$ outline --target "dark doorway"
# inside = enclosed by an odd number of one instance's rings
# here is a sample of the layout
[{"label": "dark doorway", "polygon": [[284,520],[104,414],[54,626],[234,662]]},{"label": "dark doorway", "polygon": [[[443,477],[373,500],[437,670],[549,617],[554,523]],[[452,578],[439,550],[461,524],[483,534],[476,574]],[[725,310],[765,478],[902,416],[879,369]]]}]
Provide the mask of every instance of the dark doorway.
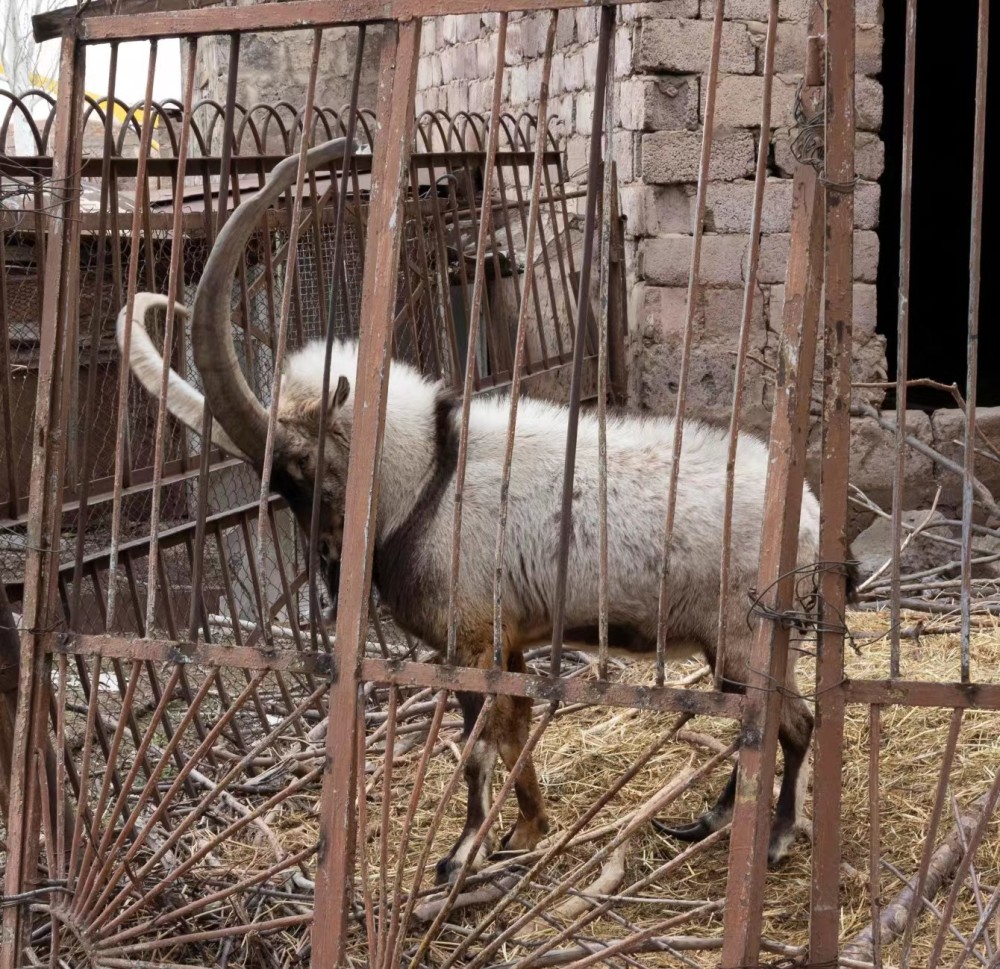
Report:
[{"label": "dark doorway", "polygon": [[[909,378],[926,377],[966,387],[966,340],[969,294],[969,264],[978,2],[967,0],[941,7],[940,3],[924,0],[918,4],[913,175],[909,351]],[[881,181],[880,256],[877,291],[879,331],[886,336],[890,379],[895,379],[896,363],[903,94],[906,0],[883,0],[884,20],[883,64],[885,171]],[[977,405],[1000,406],[1000,210],[1000,178],[1000,16],[991,18],[983,211]],[[908,406],[929,409],[955,405],[950,395],[911,387]]]}]

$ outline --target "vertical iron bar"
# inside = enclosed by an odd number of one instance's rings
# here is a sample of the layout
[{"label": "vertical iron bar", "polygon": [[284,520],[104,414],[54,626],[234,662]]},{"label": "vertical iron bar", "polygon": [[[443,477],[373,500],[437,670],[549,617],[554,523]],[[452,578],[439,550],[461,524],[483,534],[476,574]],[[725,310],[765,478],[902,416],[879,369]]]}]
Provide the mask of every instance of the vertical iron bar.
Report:
[{"label": "vertical iron bar", "polygon": [[588,166],[591,174],[587,191],[582,259],[578,286],[576,331],[573,350],[573,361],[565,455],[552,636],[551,676],[559,676],[563,645],[574,481],[586,325],[590,308],[590,287],[600,181],[594,175],[600,171],[602,156],[601,140],[608,75],[609,52],[615,23],[615,7],[603,4],[601,11],[594,96],[593,117],[590,139]]},{"label": "vertical iron bar", "polygon": [[958,897],[962,890],[976,854],[991,823],[1000,794],[1000,770],[996,770],[989,792],[975,802],[975,807],[981,811],[974,827],[966,842],[962,858],[954,872],[948,897],[942,908],[937,935],[927,963],[928,969],[936,969],[942,954],[949,927],[952,923]]},{"label": "vertical iron bar", "polygon": [[12,413],[13,391],[11,381],[12,371],[10,357],[11,341],[9,323],[9,296],[7,287],[6,232],[0,250],[0,459],[0,470],[5,470],[8,495],[6,503],[8,518],[18,518],[20,511],[18,493],[17,462],[15,458],[15,448]]},{"label": "vertical iron bar", "polygon": [[[458,617],[457,608],[464,487],[467,460],[470,410],[475,381],[479,320],[479,312],[473,311],[468,320],[468,336],[466,362],[463,386],[459,444],[456,467],[448,607],[448,633],[446,657],[448,663],[456,662]],[[484,172],[484,185],[491,186],[495,167],[488,159],[495,158],[499,135],[500,115],[499,108],[505,60],[508,16],[503,13],[500,25],[492,98],[492,109],[488,134],[487,163]],[[480,301],[484,282],[484,247],[487,241],[491,218],[490,191],[484,187],[473,296],[474,302],[478,290]],[[543,63],[542,96],[547,94],[544,72],[551,59],[551,37],[554,30],[553,22],[557,15],[552,13],[546,45],[547,58]],[[515,351],[511,397],[512,410],[516,410],[518,357]],[[496,650],[499,605],[496,601],[499,579],[494,579],[495,621],[494,641]],[[529,231],[527,245],[533,247],[533,236]],[[537,198],[538,184],[533,186],[533,199]],[[501,491],[501,508],[506,497]],[[526,259],[530,260],[530,247]]]},{"label": "vertical iron bar", "polygon": [[[519,307],[513,363],[511,369],[510,403],[499,499],[493,582],[494,618],[493,628],[494,666],[502,668],[502,594],[507,516],[509,503],[509,485],[513,455],[527,327],[528,300],[532,287],[533,275],[528,273]],[[544,134],[547,118],[552,57],[559,11],[551,11],[544,48],[538,112],[538,120],[532,174],[532,191],[529,205],[528,228],[525,241],[525,262],[530,265],[534,256],[536,228],[539,215]],[[463,437],[467,443],[468,429],[468,404],[471,400],[471,378],[474,353],[470,327],[470,345],[466,375],[466,394],[463,400]],[[461,522],[456,505],[453,557],[453,591],[457,593],[457,569]],[[494,90],[494,104],[498,103],[502,81],[503,53],[498,49],[498,65]],[[496,111],[491,119],[490,144],[494,148],[498,124]],[[503,14],[504,44],[506,40],[506,14]],[[484,210],[488,200],[484,197]],[[462,470],[464,479],[464,460]]]},{"label": "vertical iron bar", "polygon": [[[779,614],[792,607],[798,554],[800,515],[805,475],[805,457],[818,326],[822,237],[822,209],[817,175],[810,166],[800,165],[794,178],[790,252],[769,447],[768,467],[757,588],[773,590],[767,606]],[[734,805],[721,966],[727,969],[757,964],[762,926],[763,893],[767,862],[772,785],[788,665],[789,626],[778,618],[758,620],[751,649],[739,753],[739,775]]]},{"label": "vertical iron bar", "polygon": [[[35,750],[45,747],[50,703],[51,663],[46,653],[57,594],[58,546],[64,476],[65,440],[64,429],[69,407],[65,374],[66,363],[73,363],[79,274],[80,117],[85,59],[84,47],[71,35],[62,39],[52,186],[53,204],[49,221],[50,239],[46,250],[44,299],[28,513],[28,553],[25,567],[17,706],[12,750],[4,894],[10,896],[34,886],[40,814],[38,785],[31,767]],[[3,909],[0,969],[13,969],[20,964],[28,907],[15,905]]]},{"label": "vertical iron bar", "polygon": [[729,592],[729,583],[735,474],[739,428],[754,297],[757,286],[757,276],[761,238],[762,209],[768,169],[772,91],[779,10],[777,0],[769,0],[767,28],[764,56],[761,126],[755,175],[753,208],[751,214],[748,265],[744,287],[741,321],[730,419],[722,532],[718,628],[714,675],[717,690],[721,687],[725,662],[727,623],[726,604]]},{"label": "vertical iron bar", "polygon": [[[336,309],[342,275],[340,265],[342,260],[343,228],[353,156],[363,55],[367,28],[362,24],[358,29],[356,54],[346,138],[347,142],[342,162],[340,190],[338,194],[332,252],[332,275],[329,298],[322,392],[320,403],[320,428],[326,428],[335,327]],[[320,621],[319,599],[317,577],[319,573],[319,523],[322,489],[316,486],[313,493],[308,550],[308,563],[311,645],[314,650],[318,647],[317,626],[322,633],[324,647],[329,653],[331,646],[325,624]],[[325,468],[325,453],[326,435],[321,433],[318,439],[317,468]],[[335,184],[336,174],[331,172],[331,181]],[[360,204],[356,195],[353,203]],[[328,590],[332,596],[336,590]]]},{"label": "vertical iron bar", "polygon": [[[137,282],[142,216],[147,197],[147,169],[153,126],[151,120],[152,91],[157,55],[157,40],[150,43],[144,99],[144,104],[134,197],[134,206],[130,237],[130,255],[126,281],[126,318],[125,331],[122,339],[116,420],[118,438],[115,456],[111,530],[109,553],[107,605],[108,622],[114,622],[122,509],[122,493],[128,455],[126,445],[128,435],[126,417],[130,372],[129,365],[134,304]],[[150,576],[147,581],[155,583],[155,576]],[[146,635],[153,631],[146,627]]]},{"label": "vertical iron bar", "polygon": [[354,733],[358,724],[353,715],[358,698],[357,674],[368,623],[367,601],[370,587],[378,498],[377,466],[383,435],[393,331],[393,313],[402,234],[394,229],[403,218],[402,187],[406,179],[413,138],[414,102],[421,22],[419,18],[384,26],[380,68],[370,212],[366,242],[364,286],[361,317],[370,324],[361,331],[350,462],[346,491],[343,559],[355,567],[341,570],[336,635],[339,662],[329,697],[329,710],[343,712],[347,735],[328,729],[321,801],[322,832],[318,852],[311,964],[318,969],[343,964],[355,866],[357,768]]},{"label": "vertical iron bar", "polygon": [[[259,496],[256,549],[259,564],[263,568],[266,533],[267,506],[270,492],[270,480],[281,388],[283,366],[286,348],[292,297],[296,289],[296,272],[298,264],[298,245],[308,152],[310,142],[316,85],[323,30],[318,29],[313,32],[312,53],[308,78],[297,173],[286,250],[285,273],[277,345],[274,350],[271,400],[268,410],[268,425]],[[317,259],[321,259],[321,253],[316,253]]]},{"label": "vertical iron bar", "polygon": [[869,709],[869,888],[872,934],[872,950],[875,969],[882,969],[881,910],[881,862],[880,857],[881,833],[879,786],[879,772],[881,737],[881,707],[873,703]]},{"label": "vertical iron bar", "polygon": [[[379,907],[376,943],[372,948],[370,964],[374,969],[381,966],[389,931],[390,905],[388,894],[389,852],[389,833],[391,825],[391,810],[394,798],[392,789],[399,689],[391,684],[386,715],[385,752],[384,756],[381,815],[379,833]],[[400,900],[394,899],[394,906]]]},{"label": "vertical iron bar", "polygon": [[696,307],[699,291],[701,251],[714,129],[714,116],[725,8],[725,0],[716,0],[711,51],[709,60],[705,112],[699,167],[691,261],[689,275],[686,314],[675,410],[672,454],[660,565],[656,667],[656,685],[663,685],[665,678],[665,655],[667,627],[670,607],[669,566],[681,457],[687,391]]},{"label": "vertical iron bar", "polygon": [[964,448],[961,577],[961,681],[966,684],[970,679],[971,593],[973,487],[975,464],[976,410],[981,289],[980,284],[986,131],[987,77],[989,45],[989,0],[980,0],[979,7],[977,49],[976,102],[972,188],[972,203],[973,213],[970,234],[966,404]]},{"label": "vertical iron bar", "polygon": [[[853,331],[853,259],[855,116],[855,3],[826,5],[825,136],[824,172],[826,224],[821,491],[820,558],[823,562],[844,562],[847,556],[846,538],[851,421],[850,414]],[[813,846],[809,954],[813,962],[833,961],[837,959],[840,918],[839,892],[844,710],[842,690],[844,638],[842,624],[846,599],[845,576],[836,569],[826,569],[820,579],[821,605],[816,680]]]},{"label": "vertical iron bar", "polygon": [[[238,176],[231,171],[241,35],[233,32],[230,37],[226,100],[223,124],[218,198],[213,236],[206,241],[212,243],[224,224],[227,216],[230,179],[238,185]],[[196,514],[195,541],[191,579],[192,589],[201,588],[204,569],[204,552],[208,511],[210,469],[212,450],[212,416],[208,401],[204,400],[198,480],[198,502]],[[188,639],[193,642],[197,640],[200,597],[192,596],[188,628]],[[245,345],[249,354],[252,343],[248,333]],[[210,205],[210,195],[206,200],[206,213]],[[252,550],[248,547],[247,554],[249,559]]]},{"label": "vertical iron bar", "polygon": [[612,36],[609,52],[608,80],[604,124],[604,137],[601,236],[599,263],[598,347],[597,376],[598,448],[598,523],[599,537],[598,572],[598,678],[607,680],[609,654],[608,631],[609,600],[608,579],[608,485],[607,434],[608,350],[612,233],[612,224],[617,188],[613,158],[615,114],[616,105],[614,94],[615,62],[616,45]]},{"label": "vertical iron bar", "polygon": [[[162,493],[161,485],[163,468],[167,407],[167,390],[170,378],[176,305],[179,290],[184,291],[179,279],[183,272],[182,255],[184,246],[183,219],[186,168],[192,121],[191,115],[197,47],[197,37],[190,41],[183,93],[182,124],[177,155],[171,254],[168,276],[167,304],[163,338],[163,362],[155,429],[148,557],[148,571],[146,617],[146,628],[151,631],[156,621],[156,592],[159,584],[153,579],[159,564],[159,547],[158,536],[160,521]],[[191,585],[192,600],[200,597],[198,586]],[[202,442],[206,450],[211,447],[211,440]],[[123,360],[122,367],[128,366],[128,362]]]},{"label": "vertical iron bar", "polygon": [[[101,178],[100,199],[94,303],[91,318],[89,369],[85,404],[83,409],[84,431],[78,465],[80,469],[79,504],[71,605],[69,613],[69,628],[76,630],[78,625],[83,583],[83,562],[87,529],[91,480],[96,455],[91,445],[96,416],[97,376],[99,365],[100,331],[107,262],[106,253],[108,242],[108,209],[111,196],[111,160],[114,149],[113,135],[116,79],[119,43],[113,42],[110,46],[108,83],[107,88]],[[120,237],[116,232],[113,236],[113,246],[120,246]]]},{"label": "vertical iron bar", "polygon": [[900,591],[902,532],[902,516],[904,497],[906,457],[906,437],[910,274],[910,258],[912,227],[912,196],[917,0],[907,0],[903,104],[902,161],[897,346],[895,460],[893,482],[893,500],[891,526],[891,574],[890,677],[900,677]]},{"label": "vertical iron bar", "polygon": [[923,898],[925,886],[932,856],[934,852],[937,833],[944,807],[953,763],[964,712],[962,708],[956,708],[952,712],[947,739],[941,762],[933,806],[924,840],[923,848],[914,887],[914,897],[917,901],[908,911],[901,945],[899,969],[909,969],[913,933],[917,917],[923,908],[919,900]]}]

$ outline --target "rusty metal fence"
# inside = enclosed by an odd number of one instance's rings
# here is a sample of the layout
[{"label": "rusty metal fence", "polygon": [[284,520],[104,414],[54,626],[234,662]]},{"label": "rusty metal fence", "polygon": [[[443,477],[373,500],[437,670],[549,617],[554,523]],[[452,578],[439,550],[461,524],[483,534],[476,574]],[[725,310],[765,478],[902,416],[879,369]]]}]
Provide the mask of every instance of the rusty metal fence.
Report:
[{"label": "rusty metal fence", "polygon": [[[666,662],[671,566],[677,566],[688,382],[726,2],[715,2],[677,411],[663,448],[671,453],[661,534],[646,536],[659,594],[654,673],[638,674],[609,651],[608,403],[621,398],[624,287],[613,157],[616,5],[600,6],[594,114],[582,220],[575,218],[548,123],[549,80],[557,26],[576,0],[488,3],[495,34],[493,109],[487,119],[413,116],[422,17],[479,12],[484,5],[456,0],[355,1],[339,11],[313,0],[223,8],[165,2],[139,13],[91,6],[41,24],[63,36],[59,94],[34,160],[3,158],[0,177],[26,201],[4,225],[2,369],[5,468],[0,525],[24,572],[2,577],[0,738],[5,875],[1,966],[426,966],[679,965],[762,966],[1000,965],[1000,885],[991,844],[1000,770],[981,735],[1000,705],[1000,690],[975,645],[998,608],[972,579],[977,537],[994,537],[995,500],[976,473],[997,444],[976,437],[975,352],[970,352],[962,458],[963,507],[958,579],[904,598],[902,488],[909,437],[899,428],[889,564],[888,631],[865,634],[868,613],[846,614],[854,157],[854,4],[814,5],[802,89],[790,244],[757,582],[731,572],[736,453],[767,181],[778,1],[768,3],[761,123],[728,452],[720,473],[721,563],[708,579],[718,599],[714,669],[680,675]],[[322,613],[319,578],[285,504],[243,462],[206,447],[133,384],[113,342],[113,316],[144,287],[189,302],[214,239],[240,201],[253,196],[280,157],[267,154],[270,112],[194,104],[194,63],[202,36],[229,35],[229,91],[235,91],[242,37],[295,28],[314,32],[307,104],[282,130],[284,154],[299,156],[297,181],[245,248],[232,297],[232,330],[246,378],[273,418],[279,410],[274,371],[289,350],[330,334],[360,337],[335,630]],[[423,590],[447,605],[446,641],[428,644],[402,632],[371,587],[392,353],[460,393],[449,578]],[[527,393],[561,400],[559,509],[551,534],[555,605],[544,647],[504,663],[504,547],[518,402]],[[475,439],[473,396],[501,389],[505,452],[480,633],[491,647],[471,666],[455,598]],[[882,850],[891,783],[881,760],[899,711],[945,710],[946,730],[921,734],[919,754],[936,780],[915,834],[915,872],[890,899]],[[816,712],[811,848],[801,870],[768,875],[771,798],[784,709],[808,698]],[[81,96],[87,46],[136,39],[151,44],[144,120],[159,112],[170,129],[168,159],[151,153],[152,124],[116,124]],[[565,614],[576,488],[585,472],[599,481],[597,664],[576,654]],[[463,855],[450,855],[446,886],[430,884],[444,838],[458,834],[454,797],[504,710],[529,711],[528,732],[501,750],[508,771],[496,796],[469,806]],[[516,15],[542,17],[547,29],[537,115],[519,120],[500,111],[508,24]],[[509,793],[521,800],[537,771],[566,810],[519,853],[476,863]],[[658,816],[691,804],[730,761],[739,740],[731,818],[687,848],[642,839]],[[327,32],[346,25],[357,53],[351,106],[334,114],[312,104]],[[813,386],[820,385],[821,483],[816,562],[797,562]],[[157,40],[175,35],[187,45],[184,98],[168,112],[151,99]],[[848,861],[841,807],[852,771],[865,791],[867,879]],[[382,25],[378,104],[366,112],[357,105],[361,60],[371,24]],[[182,317],[168,311],[159,341],[176,370],[201,387]],[[982,0],[974,198],[982,198],[988,3]],[[949,656],[941,677],[914,675],[901,644],[922,639]],[[307,171],[305,149],[343,132],[347,161]],[[780,917],[788,880],[809,900],[807,925],[790,928]],[[855,668],[845,653],[846,637],[870,654],[887,638],[886,667]],[[554,737],[592,767],[562,784]],[[785,671],[801,651],[816,679],[797,696]],[[906,277],[902,277],[898,398],[905,402]],[[575,461],[581,425],[598,440],[596,469]],[[97,115],[105,152],[85,160],[84,132]],[[960,769],[965,742],[987,748],[975,777]],[[593,733],[571,727],[584,705],[608,714]],[[459,739],[450,690],[475,711]],[[978,220],[969,247],[973,298],[980,273]],[[722,741],[685,726],[692,716],[714,718]],[[846,730],[850,709],[862,708],[866,725],[855,743]],[[746,676],[734,683],[725,664],[743,648]],[[847,910],[862,909],[868,929],[846,934]],[[32,428],[31,461],[17,436],[14,419]],[[734,583],[750,620],[726,607]],[[685,730],[697,753],[670,756]],[[973,348],[978,321],[974,297],[967,331]],[[909,71],[917,16],[910,0]],[[946,807],[956,826],[941,836]],[[951,879],[943,905],[930,900]]]}]

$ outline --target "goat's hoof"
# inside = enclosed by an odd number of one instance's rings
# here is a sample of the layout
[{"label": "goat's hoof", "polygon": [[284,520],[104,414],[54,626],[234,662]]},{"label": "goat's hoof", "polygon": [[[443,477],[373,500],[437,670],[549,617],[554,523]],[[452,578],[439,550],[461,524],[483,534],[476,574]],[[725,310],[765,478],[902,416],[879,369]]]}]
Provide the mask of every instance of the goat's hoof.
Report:
[{"label": "goat's hoof", "polygon": [[542,818],[531,821],[519,820],[500,840],[499,852],[510,854],[521,853],[533,850],[549,830],[549,825],[547,819]]},{"label": "goat's hoof", "polygon": [[[436,864],[436,885],[450,884],[455,882],[468,854],[467,846],[463,842],[459,842],[451,852]],[[491,839],[487,838],[486,842],[480,846],[475,856],[468,865],[466,874],[470,875],[482,869],[488,862],[491,851]]]},{"label": "goat's hoof", "polygon": [[696,821],[688,824],[676,826],[670,826],[654,819],[653,824],[656,830],[678,840],[686,842],[700,842],[716,831],[707,818],[703,816]]},{"label": "goat's hoof", "polygon": [[778,865],[788,856],[796,838],[797,831],[793,824],[777,824],[772,827],[768,850],[768,867],[774,867]]},{"label": "goat's hoof", "polygon": [[453,861],[451,855],[448,855],[438,861],[435,870],[435,884],[439,886],[445,885],[451,882],[461,866]]}]

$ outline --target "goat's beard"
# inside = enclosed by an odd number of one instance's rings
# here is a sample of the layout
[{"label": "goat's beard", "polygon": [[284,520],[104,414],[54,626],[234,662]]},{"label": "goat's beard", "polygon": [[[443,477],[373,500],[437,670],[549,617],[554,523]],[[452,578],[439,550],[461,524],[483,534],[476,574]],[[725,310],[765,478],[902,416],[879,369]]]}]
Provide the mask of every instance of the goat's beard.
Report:
[{"label": "goat's beard", "polygon": [[330,560],[325,563],[325,581],[327,588],[330,606],[321,614],[325,622],[332,622],[336,621],[339,593],[340,571],[340,564],[339,560]]}]

